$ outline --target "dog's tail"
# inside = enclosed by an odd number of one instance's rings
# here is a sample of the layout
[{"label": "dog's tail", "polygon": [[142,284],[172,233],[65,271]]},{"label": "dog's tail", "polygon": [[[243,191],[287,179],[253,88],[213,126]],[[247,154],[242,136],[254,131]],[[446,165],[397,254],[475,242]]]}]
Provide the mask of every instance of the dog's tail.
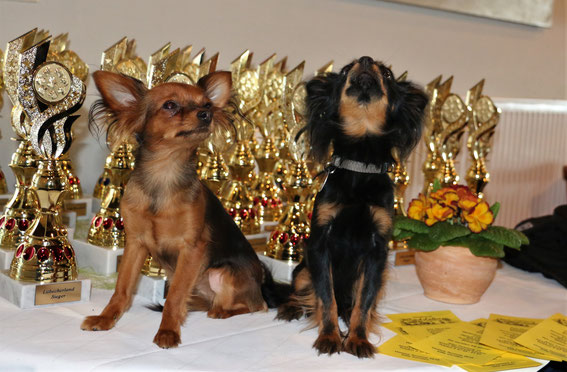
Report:
[{"label": "dog's tail", "polygon": [[275,308],[287,301],[292,293],[292,288],[290,284],[281,283],[274,281],[273,277],[268,267],[261,261],[264,275],[263,280],[261,287],[262,295],[267,304],[269,308]]}]

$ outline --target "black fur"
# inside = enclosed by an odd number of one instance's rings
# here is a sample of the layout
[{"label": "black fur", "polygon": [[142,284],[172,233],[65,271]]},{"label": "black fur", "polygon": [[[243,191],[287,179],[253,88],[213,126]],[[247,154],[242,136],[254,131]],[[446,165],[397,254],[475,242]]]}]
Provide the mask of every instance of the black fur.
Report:
[{"label": "black fur", "polygon": [[[382,275],[387,261],[390,227],[380,228],[373,219],[371,207],[384,208],[391,223],[394,196],[392,182],[387,174],[374,174],[360,173],[340,168],[329,174],[324,188],[317,194],[312,218],[311,235],[307,243],[304,260],[298,267],[295,274],[305,268],[309,272],[316,299],[322,303],[322,324],[320,328],[320,338],[335,331],[329,313],[334,292],[338,313],[348,326],[355,303],[355,284],[363,277],[363,283],[360,309],[365,321],[373,312],[382,283]],[[393,150],[404,160],[420,140],[422,129],[422,119],[428,99],[422,90],[410,82],[397,82],[389,69],[366,56],[344,67],[340,74],[332,73],[313,79],[307,83],[307,93],[308,123],[304,130],[310,138],[312,156],[319,161],[326,160],[332,145],[334,156],[374,165],[394,164]],[[355,98],[363,106],[386,95],[388,102],[385,118],[380,134],[367,134],[363,136],[349,136],[344,132],[345,121],[340,111],[343,89],[347,96]],[[279,309],[278,318],[290,320],[307,311],[307,308],[298,309],[298,301],[291,301]],[[332,204],[340,206],[339,213],[321,226],[317,222],[322,204]],[[369,330],[358,326],[348,332],[353,334],[365,340]],[[354,350],[342,345],[343,349],[360,357],[372,356],[373,351]],[[332,353],[334,349],[318,340],[314,345],[319,351]],[[301,294],[296,292],[292,297],[300,298]],[[384,86],[378,82],[379,73]],[[300,291],[294,283],[295,290]]]}]

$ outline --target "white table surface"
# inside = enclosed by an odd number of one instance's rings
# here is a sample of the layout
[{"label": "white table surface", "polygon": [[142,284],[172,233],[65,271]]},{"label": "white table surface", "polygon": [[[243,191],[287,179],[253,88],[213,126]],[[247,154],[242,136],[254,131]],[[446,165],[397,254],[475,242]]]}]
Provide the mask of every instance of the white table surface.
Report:
[{"label": "white table surface", "polygon": [[[0,297],[0,371],[165,371],[174,370],[231,371],[394,370],[430,371],[445,370],[462,370],[455,365],[451,368],[419,363],[378,354],[374,359],[360,360],[347,353],[319,356],[311,346],[318,332],[314,329],[302,331],[306,323],[299,321],[288,323],[274,320],[275,309],[266,313],[246,314],[223,320],[208,319],[204,313],[190,313],[182,330],[182,344],[176,349],[162,350],[151,342],[159,326],[161,314],[147,309],[147,300],[137,297],[131,308],[112,330],[103,332],[86,332],[79,329],[84,316],[99,314],[110,298],[112,290],[93,289],[90,303],[77,304],[28,310],[21,310]],[[441,310],[451,310],[464,321],[485,317],[492,313],[523,317],[544,318],[558,312],[567,314],[567,290],[556,282],[537,274],[527,273],[505,265],[498,272],[494,281],[479,303],[472,305],[451,305],[437,302],[424,297],[413,266],[391,268],[385,297],[379,305],[381,314]],[[393,336],[392,332],[382,327],[382,337],[373,336],[370,340],[378,345]],[[520,371],[535,371],[540,368],[528,368]]]}]

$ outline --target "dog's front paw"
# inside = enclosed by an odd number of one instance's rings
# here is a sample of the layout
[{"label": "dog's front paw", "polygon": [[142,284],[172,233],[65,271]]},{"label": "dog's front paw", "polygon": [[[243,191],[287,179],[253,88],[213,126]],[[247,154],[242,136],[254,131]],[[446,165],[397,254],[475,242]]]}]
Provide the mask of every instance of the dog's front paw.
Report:
[{"label": "dog's front paw", "polygon": [[171,330],[159,330],[155,336],[153,342],[161,348],[166,349],[176,347],[181,343],[181,340],[179,332]]},{"label": "dog's front paw", "polygon": [[375,349],[373,345],[366,339],[355,336],[349,336],[345,342],[343,350],[347,352],[360,358],[374,358]]},{"label": "dog's front paw", "polygon": [[301,318],[305,314],[302,308],[298,306],[288,303],[282,305],[278,308],[278,312],[276,316],[276,319],[288,321],[296,320]]},{"label": "dog's front paw", "polygon": [[101,316],[87,316],[81,325],[81,330],[92,331],[108,330],[114,327],[115,323],[116,322],[114,318]]},{"label": "dog's front paw", "polygon": [[324,334],[319,334],[319,335],[313,346],[316,350],[317,349],[319,354],[327,354],[331,355],[335,353],[339,353],[341,350],[341,339],[337,331],[332,333]]}]

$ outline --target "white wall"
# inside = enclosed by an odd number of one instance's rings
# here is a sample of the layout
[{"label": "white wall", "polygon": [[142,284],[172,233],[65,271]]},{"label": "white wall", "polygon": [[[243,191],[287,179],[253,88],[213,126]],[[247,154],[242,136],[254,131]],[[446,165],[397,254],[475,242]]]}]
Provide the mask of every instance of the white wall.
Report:
[{"label": "white wall", "polygon": [[[138,39],[138,53],[145,58],[169,40],[177,48],[191,43],[198,48],[205,46],[210,53],[220,51],[220,66],[225,67],[245,49],[250,47],[257,63],[275,51],[280,56],[288,55],[291,68],[305,58],[307,62],[306,71],[311,72],[333,58],[340,66],[361,55],[370,55],[394,66],[394,72],[410,71],[410,78],[424,85],[439,74],[455,76],[454,90],[462,95],[481,78],[486,78],[485,93],[496,97],[566,99],[567,67],[566,8],[562,0],[557,0],[552,29],[544,29],[372,0],[265,0],[231,1],[214,0],[198,1],[174,0],[146,1],[86,0],[40,0],[36,3],[0,0],[0,44],[3,50],[6,42],[36,26],[50,30],[53,35],[69,31],[72,48],[90,65],[92,72],[98,68],[102,51],[123,36]],[[82,113],[83,117],[75,126],[76,139],[71,154],[86,192],[90,192],[102,167],[106,149],[91,138],[86,129],[86,113],[96,94],[91,83]],[[7,164],[15,146],[9,139],[12,134],[9,124],[9,103],[5,102],[0,119],[0,127],[3,137],[0,141],[0,165],[12,184],[13,178]]]}]

